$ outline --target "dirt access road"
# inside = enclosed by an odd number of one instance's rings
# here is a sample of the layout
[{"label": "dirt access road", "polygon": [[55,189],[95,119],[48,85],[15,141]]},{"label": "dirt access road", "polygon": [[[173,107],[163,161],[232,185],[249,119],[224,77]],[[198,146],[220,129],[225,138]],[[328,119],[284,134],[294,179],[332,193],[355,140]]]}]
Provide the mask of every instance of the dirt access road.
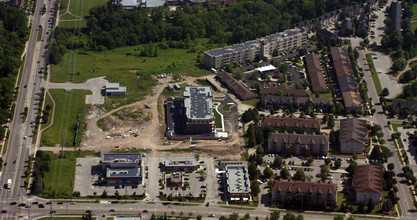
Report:
[{"label": "dirt access road", "polygon": [[[81,144],[82,148],[86,150],[98,150],[102,152],[108,152],[114,149],[116,145],[120,147],[120,149],[127,148],[143,148],[152,149],[155,153],[159,150],[170,149],[175,147],[184,148],[188,148],[190,144],[179,141],[175,141],[168,144],[164,144],[165,140],[159,131],[160,127],[164,121],[159,121],[158,102],[159,97],[167,85],[172,79],[170,77],[158,80],[158,84],[154,89],[154,94],[143,100],[136,102],[117,108],[98,116],[87,119],[87,129],[85,137]],[[106,138],[110,133],[102,131],[97,125],[97,121],[125,108],[134,107],[143,109],[145,105],[149,106],[152,118],[148,124],[140,132],[137,137],[129,136],[124,138],[120,137],[113,137],[107,140]],[[239,154],[242,150],[241,146],[244,146],[243,138],[239,137],[242,135],[231,131],[229,140],[225,141],[200,141],[199,147],[206,149],[208,153],[216,155],[228,156],[229,159],[238,159],[234,157],[240,157]],[[185,81],[179,82],[181,84],[195,85],[194,80],[201,78],[207,78],[207,76],[197,78],[193,77],[187,77]],[[223,93],[216,93],[213,95],[217,96],[224,95]]]}]

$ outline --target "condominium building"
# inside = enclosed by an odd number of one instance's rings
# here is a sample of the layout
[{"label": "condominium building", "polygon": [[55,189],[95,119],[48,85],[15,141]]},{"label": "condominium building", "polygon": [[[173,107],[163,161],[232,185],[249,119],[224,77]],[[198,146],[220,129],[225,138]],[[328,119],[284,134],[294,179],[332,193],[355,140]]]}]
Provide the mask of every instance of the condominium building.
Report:
[{"label": "condominium building", "polygon": [[192,86],[186,86],[185,89],[184,94],[185,120],[185,132],[189,134],[199,134],[214,133],[215,125],[214,118],[214,114],[212,110],[213,106],[212,97],[212,92],[210,87]]},{"label": "condominium building", "polygon": [[281,133],[275,132],[273,133],[269,133],[268,140],[268,151],[270,152],[279,153],[283,152],[288,151],[293,155],[305,155],[308,153],[312,155],[327,155],[329,146],[329,137],[325,135],[294,134],[290,133]]},{"label": "condominium building", "polygon": [[204,59],[205,65],[211,68],[221,68],[230,63],[241,63],[254,60],[256,57],[263,58],[270,58],[275,50],[278,52],[300,47],[306,44],[307,38],[307,33],[300,29],[291,29],[283,32],[278,33],[266,36],[262,38],[246,42],[242,44],[238,44],[231,46],[212,50],[204,52]]}]

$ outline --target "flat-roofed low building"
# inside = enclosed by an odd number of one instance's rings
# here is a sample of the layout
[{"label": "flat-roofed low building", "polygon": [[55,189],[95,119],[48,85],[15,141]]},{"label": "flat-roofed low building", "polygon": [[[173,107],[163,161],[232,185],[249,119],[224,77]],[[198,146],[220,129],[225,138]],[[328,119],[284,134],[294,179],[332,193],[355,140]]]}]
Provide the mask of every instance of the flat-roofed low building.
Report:
[{"label": "flat-roofed low building", "polygon": [[199,167],[195,158],[166,158],[164,164],[165,170],[168,171],[193,171],[197,169]]},{"label": "flat-roofed low building", "polygon": [[226,182],[227,186],[227,196],[229,203],[245,203],[249,202],[250,198],[250,186],[248,174],[248,170],[246,165],[242,163],[238,163],[234,164],[233,163],[229,163],[224,166]]},{"label": "flat-roofed low building", "polygon": [[125,96],[126,94],[126,87],[120,86],[120,84],[118,83],[106,83],[106,87],[105,90],[106,96]]},{"label": "flat-roofed low building", "polygon": [[112,154],[103,154],[100,162],[103,175],[107,184],[142,184],[142,159],[141,154],[129,154],[131,153],[123,154],[124,153],[119,154],[115,154],[111,153]]}]

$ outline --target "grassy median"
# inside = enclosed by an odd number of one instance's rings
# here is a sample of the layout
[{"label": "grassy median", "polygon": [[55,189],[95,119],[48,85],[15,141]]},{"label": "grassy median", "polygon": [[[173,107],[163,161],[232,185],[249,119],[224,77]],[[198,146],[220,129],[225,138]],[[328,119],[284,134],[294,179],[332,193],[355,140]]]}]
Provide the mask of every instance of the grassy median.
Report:
[{"label": "grassy median", "polygon": [[366,58],[368,65],[370,69],[371,74],[375,87],[376,91],[378,95],[381,95],[382,91],[382,87],[377,73],[373,62],[373,57],[371,56],[376,55],[373,53],[368,53],[367,55],[366,53]]}]

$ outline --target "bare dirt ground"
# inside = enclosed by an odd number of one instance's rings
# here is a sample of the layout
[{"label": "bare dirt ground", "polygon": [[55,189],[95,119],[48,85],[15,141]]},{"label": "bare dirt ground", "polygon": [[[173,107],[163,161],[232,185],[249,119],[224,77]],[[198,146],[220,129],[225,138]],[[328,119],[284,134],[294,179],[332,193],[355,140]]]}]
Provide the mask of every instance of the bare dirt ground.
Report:
[{"label": "bare dirt ground", "polygon": [[[168,78],[160,79],[158,84],[154,89],[154,94],[140,101],[114,109],[108,112],[104,113],[99,109],[91,109],[90,114],[87,118],[87,128],[85,137],[80,146],[86,150],[98,150],[102,152],[107,152],[115,149],[114,146],[119,146],[119,149],[130,148],[144,148],[151,149],[154,154],[161,150],[165,150],[175,148],[189,148],[189,143],[181,141],[169,141],[164,138],[164,134],[160,134],[160,128],[165,123],[164,119],[164,115],[160,116],[158,109],[158,100],[164,89],[171,80],[169,76]],[[229,140],[223,141],[200,141],[198,147],[204,149],[210,154],[220,156],[227,159],[240,159],[240,154],[243,150],[244,141],[240,134],[233,132],[229,132]],[[143,112],[142,119],[136,123],[128,123],[126,117],[127,113],[133,113],[135,112]],[[179,83],[181,85],[197,85],[193,82],[199,78],[187,77],[186,80]],[[103,123],[100,123],[104,130],[98,127],[96,122],[101,119],[108,119],[103,127]],[[215,92],[213,96],[225,96],[220,92]],[[203,76],[202,79],[208,76]]]}]

